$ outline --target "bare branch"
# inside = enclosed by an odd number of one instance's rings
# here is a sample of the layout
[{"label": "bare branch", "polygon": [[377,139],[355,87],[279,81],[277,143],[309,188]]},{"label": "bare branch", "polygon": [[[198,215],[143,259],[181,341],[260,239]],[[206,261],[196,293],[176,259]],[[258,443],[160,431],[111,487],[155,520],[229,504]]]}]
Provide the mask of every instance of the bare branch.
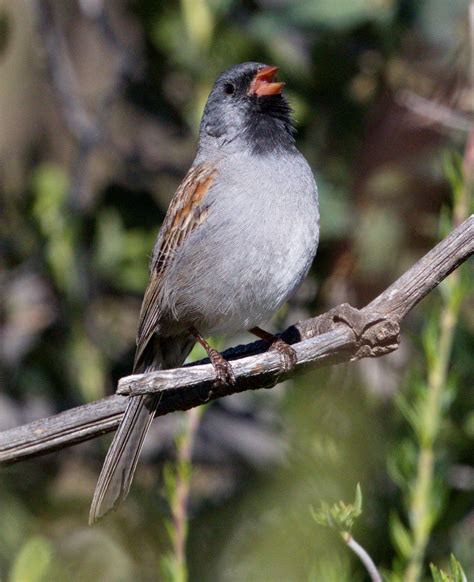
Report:
[{"label": "bare branch", "polygon": [[472,130],[474,122],[470,117],[443,104],[421,96],[409,90],[400,90],[398,97],[398,101],[408,109],[420,117],[424,119],[427,125],[437,124],[446,128],[468,132]]},{"label": "bare branch", "polygon": [[36,27],[44,47],[48,73],[63,118],[70,132],[77,142],[77,149],[71,172],[71,183],[69,196],[72,206],[80,208],[83,203],[84,194],[87,184],[87,169],[91,155],[97,146],[109,142],[111,138],[108,126],[108,119],[113,104],[121,97],[128,78],[132,76],[138,65],[137,58],[120,43],[110,22],[104,3],[100,2],[95,5],[95,10],[90,10],[90,18],[106,42],[116,61],[113,78],[109,85],[97,101],[94,114],[90,113],[84,103],[79,90],[79,84],[71,61],[65,36],[56,20],[50,0],[33,0],[32,5],[34,12]]},{"label": "bare branch", "polygon": [[161,396],[157,416],[180,410],[186,410],[218,398],[251,389],[268,388],[294,375],[297,371],[332,365],[336,363],[383,355],[397,349],[400,323],[410,310],[446,277],[474,253],[474,215],[472,215],[365,308],[359,311],[345,304],[318,317],[304,321],[289,328],[281,336],[294,346],[297,356],[297,365],[291,373],[282,374],[281,363],[277,352],[265,351],[267,345],[260,341],[228,350],[224,355],[232,360],[236,381],[235,385],[214,388],[214,373],[211,365],[199,363],[182,368],[126,377],[119,382],[119,394],[66,411],[51,417],[0,433],[0,463],[6,464],[37,456],[87,440],[113,430],[118,426],[125,407],[127,394],[159,392]]},{"label": "bare branch", "polygon": [[99,131],[93,119],[84,106],[80,97],[72,65],[69,59],[64,35],[59,27],[55,24],[53,10],[48,0],[34,0],[32,4],[37,30],[44,47],[47,67],[51,82],[56,94],[63,118],[69,130],[79,143],[95,144],[99,138]]}]

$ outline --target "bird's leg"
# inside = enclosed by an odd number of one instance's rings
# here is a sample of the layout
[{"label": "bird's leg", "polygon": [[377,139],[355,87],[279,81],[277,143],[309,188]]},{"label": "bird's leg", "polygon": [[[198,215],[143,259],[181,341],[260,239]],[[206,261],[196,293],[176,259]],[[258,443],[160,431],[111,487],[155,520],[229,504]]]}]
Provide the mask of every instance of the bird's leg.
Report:
[{"label": "bird's leg", "polygon": [[249,330],[250,332],[266,342],[270,345],[270,349],[278,352],[281,358],[283,368],[285,372],[290,371],[296,365],[297,357],[295,350],[287,343],[279,337],[272,334],[258,327],[254,327]]},{"label": "bird's leg", "polygon": [[231,365],[216,349],[212,348],[209,344],[193,326],[189,330],[206,352],[214,369],[216,377],[214,381],[218,384],[235,384],[235,376]]}]

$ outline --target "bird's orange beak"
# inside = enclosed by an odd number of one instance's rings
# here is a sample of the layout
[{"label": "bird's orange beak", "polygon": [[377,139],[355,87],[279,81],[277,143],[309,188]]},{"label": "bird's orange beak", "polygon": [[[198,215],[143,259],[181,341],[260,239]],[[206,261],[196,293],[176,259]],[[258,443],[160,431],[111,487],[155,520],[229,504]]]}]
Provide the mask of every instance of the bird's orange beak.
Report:
[{"label": "bird's orange beak", "polygon": [[273,82],[278,72],[278,67],[274,66],[267,66],[259,70],[252,81],[249,90],[249,95],[254,94],[258,96],[265,96],[276,95],[281,93],[285,84],[284,82]]}]

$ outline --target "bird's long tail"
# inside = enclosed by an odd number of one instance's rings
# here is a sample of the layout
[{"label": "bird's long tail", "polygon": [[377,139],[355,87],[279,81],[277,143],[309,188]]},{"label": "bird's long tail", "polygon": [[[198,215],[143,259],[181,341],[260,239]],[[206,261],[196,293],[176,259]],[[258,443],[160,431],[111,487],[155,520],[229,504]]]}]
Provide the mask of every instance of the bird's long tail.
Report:
[{"label": "bird's long tail", "polygon": [[[123,417],[109,449],[97,483],[92,502],[89,517],[89,524],[91,525],[123,501],[128,495],[136,468],[139,456],[147,433],[153,420],[159,401],[159,395],[139,395],[130,397]],[[171,346],[160,346],[154,345],[146,364],[139,367],[143,372],[180,366],[184,361],[192,348],[194,340],[187,339],[175,339],[163,340],[175,343],[172,350],[158,349]]]}]

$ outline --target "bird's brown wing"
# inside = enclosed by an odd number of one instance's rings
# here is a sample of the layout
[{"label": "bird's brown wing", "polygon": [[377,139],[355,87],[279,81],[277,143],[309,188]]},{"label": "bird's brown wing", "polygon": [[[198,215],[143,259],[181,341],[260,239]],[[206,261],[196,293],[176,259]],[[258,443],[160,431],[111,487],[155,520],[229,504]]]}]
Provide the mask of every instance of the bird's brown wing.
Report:
[{"label": "bird's brown wing", "polygon": [[137,337],[137,347],[135,357],[134,372],[140,367],[143,354],[157,327],[161,311],[159,297],[164,273],[174,257],[177,251],[187,237],[206,217],[209,209],[204,200],[215,179],[217,172],[214,167],[202,164],[192,167],[177,190],[170,204],[157,241],[150,267],[150,277],[141,308]]}]

